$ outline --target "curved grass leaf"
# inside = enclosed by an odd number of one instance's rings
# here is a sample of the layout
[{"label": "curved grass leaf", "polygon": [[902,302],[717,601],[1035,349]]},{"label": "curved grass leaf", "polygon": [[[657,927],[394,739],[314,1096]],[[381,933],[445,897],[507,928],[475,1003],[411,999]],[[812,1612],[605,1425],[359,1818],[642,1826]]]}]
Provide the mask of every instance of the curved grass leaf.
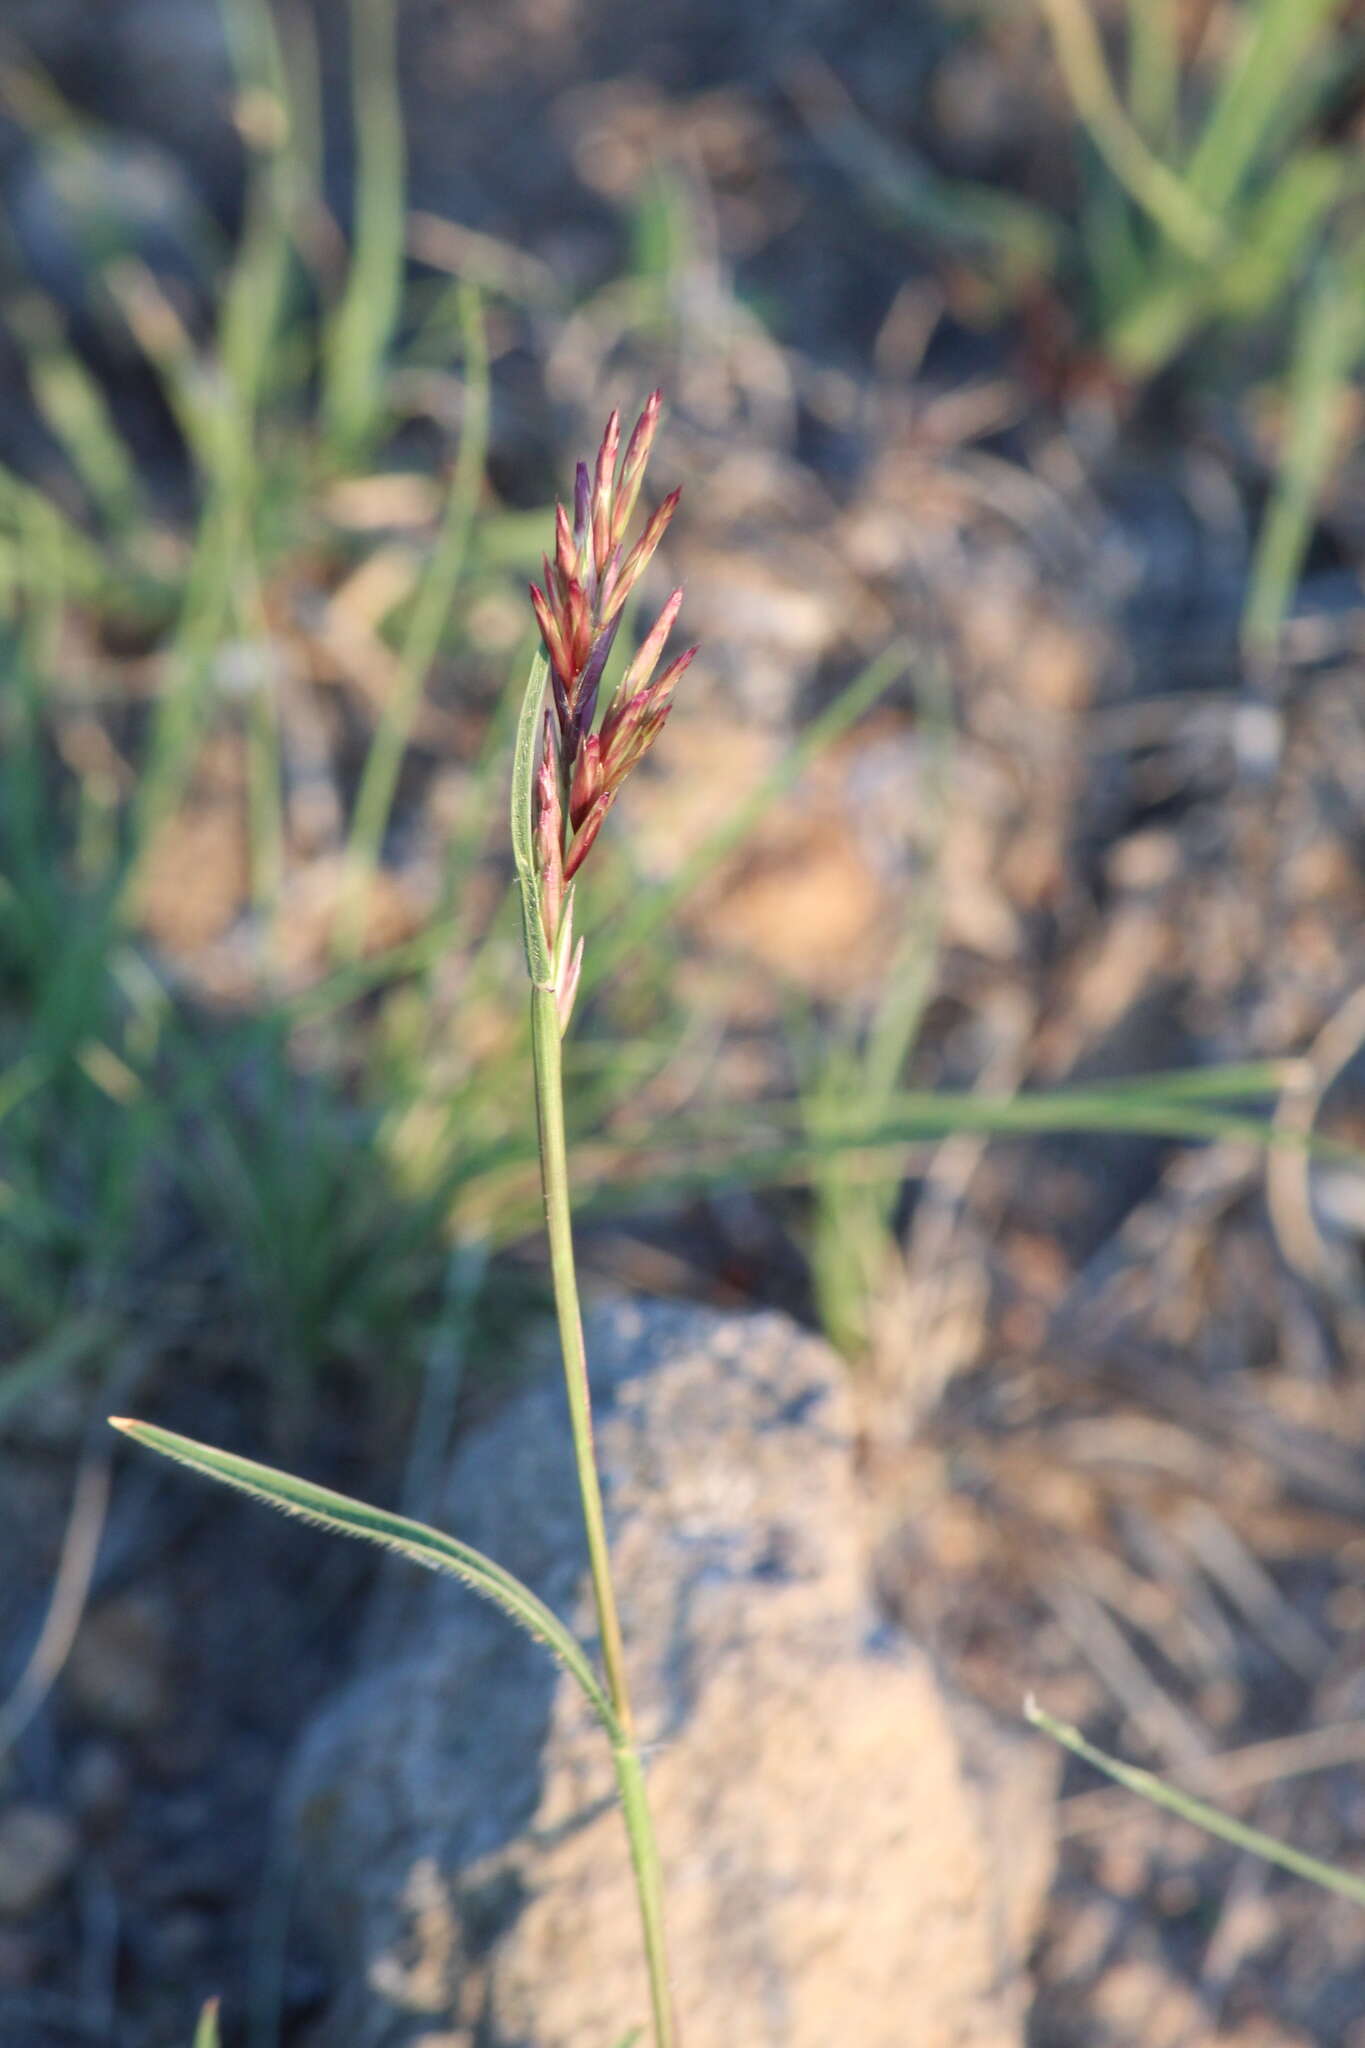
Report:
[{"label": "curved grass leaf", "polygon": [[218,2024],[219,2000],[215,1998],[207,2001],[203,2007],[195,2031],[193,2048],[219,2048],[220,2037]]},{"label": "curved grass leaf", "polygon": [[111,1426],[141,1444],[278,1509],[344,1535],[357,1537],[405,1555],[424,1567],[449,1574],[503,1610],[529,1634],[550,1649],[582,1689],[614,1743],[622,1739],[618,1721],[583,1648],[556,1615],[521,1581],[478,1551],[429,1526],[358,1501],[279,1470],[141,1421],[110,1417]]},{"label": "curved grass leaf", "polygon": [[1096,1748],[1074,1727],[1054,1719],[1031,1698],[1025,1702],[1025,1714],[1030,1724],[1131,1792],[1193,1824],[1214,1837],[1361,1905],[1365,1905],[1365,1879],[1291,1847],[1174,1787],[1152,1773],[1127,1764]]}]

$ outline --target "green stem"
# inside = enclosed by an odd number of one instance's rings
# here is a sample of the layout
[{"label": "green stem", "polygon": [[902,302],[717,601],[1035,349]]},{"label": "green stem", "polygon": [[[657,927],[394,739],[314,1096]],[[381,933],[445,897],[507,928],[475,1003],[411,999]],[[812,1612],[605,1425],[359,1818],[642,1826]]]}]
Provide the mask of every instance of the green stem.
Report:
[{"label": "green stem", "polygon": [[656,2048],[676,2048],[677,2035],[670,1988],[670,1975],[666,1939],[662,1876],[642,1762],[638,1751],[631,1743],[614,1747],[614,1760],[634,1873],[648,1969],[652,2017]]},{"label": "green stem", "polygon": [[535,983],[532,992],[532,1039],[543,1193],[554,1291],[589,1560],[608,1694],[621,1734],[612,1747],[634,1872],[647,1962],[656,2048],[676,2048],[664,1928],[662,1878],[641,1760],[636,1747],[593,1436],[590,1391],[574,1258],[564,1116],[560,1026],[555,991]]},{"label": "green stem", "polygon": [[589,1383],[575,1268],[564,1119],[560,1027],[554,991],[534,985],[532,995],[532,1038],[543,1192],[552,1277],[591,1574],[609,1696],[627,1741],[633,1740],[633,1724],[625,1676],[621,1633],[610,1569],[603,1505],[595,1453]]}]

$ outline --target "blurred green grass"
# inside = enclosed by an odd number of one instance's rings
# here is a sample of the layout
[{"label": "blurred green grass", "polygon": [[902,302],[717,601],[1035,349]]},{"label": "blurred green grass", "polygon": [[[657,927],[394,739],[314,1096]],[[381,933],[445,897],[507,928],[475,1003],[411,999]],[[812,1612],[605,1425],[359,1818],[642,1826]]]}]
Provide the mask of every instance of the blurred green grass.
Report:
[{"label": "blurred green grass", "polygon": [[793,94],[817,140],[873,211],[915,231],[965,270],[982,315],[1027,318],[1047,374],[1079,389],[1097,380],[1125,403],[1173,371],[1240,404],[1258,379],[1284,389],[1277,446],[1242,616],[1247,656],[1270,660],[1311,541],[1316,511],[1343,451],[1343,424],[1365,352],[1365,183],[1358,131],[1364,44],[1351,0],[1237,0],[1189,11],[1176,0],[1130,0],[1115,10],[1088,0],[1033,0],[1051,35],[1063,111],[1075,126],[1058,130],[1059,156],[1073,163],[1075,196],[1066,211],[1039,195],[943,176],[903,145],[893,145],[865,119],[833,74],[814,62],[798,71]]},{"label": "blurred green grass", "polygon": [[[496,1296],[499,1253],[535,1229],[538,1209],[523,1003],[503,821],[511,720],[529,648],[505,654],[506,688],[487,691],[434,901],[416,933],[375,945],[366,918],[401,802],[402,774],[433,671],[470,653],[466,617],[489,596],[506,601],[534,560],[549,517],[502,510],[487,484],[490,401],[485,304],[472,277],[407,288],[403,142],[391,0],[352,4],[358,200],[350,255],[330,268],[316,259],[320,148],[315,55],[297,39],[287,51],[264,0],[226,0],[248,174],[243,231],[226,264],[213,334],[201,338],[132,250],[105,250],[99,278],[111,316],[157,376],[187,451],[195,514],[186,526],[159,510],[58,310],[33,289],[15,325],[37,400],[75,480],[78,512],[0,472],[0,1198],[5,1404],[57,1375],[94,1368],[134,1337],[151,1353],[233,1352],[262,1361],[296,1401],[332,1366],[414,1380],[465,1341],[470,1271]],[[932,889],[887,939],[888,978],[871,1010],[793,1015],[791,1094],[650,1121],[652,1092],[716,1027],[686,1002],[668,922],[826,747],[907,675],[949,753],[946,691],[912,650],[895,647],[850,681],[769,777],[669,884],[647,884],[616,839],[590,923],[583,1026],[568,1048],[572,1148],[584,1215],[670,1203],[696,1189],[797,1186],[817,1312],[847,1356],[867,1354],[879,1291],[900,1254],[896,1206],[914,1150],[960,1130],[1005,1136],[1061,1129],[1262,1140],[1286,1070],[1273,1065],[1013,1098],[908,1095],[904,1083],[935,961]],[[1082,64],[1067,72],[1104,189],[1079,228],[1115,360],[1148,376],[1212,319],[1280,323],[1305,269],[1287,398],[1287,459],[1265,523],[1247,614],[1249,639],[1269,647],[1290,599],[1331,455],[1332,410],[1365,342],[1347,163],[1309,146],[1304,19],[1271,5],[1247,8],[1247,41],[1181,151],[1181,85],[1167,9],[1133,10],[1126,124],[1186,199],[1171,213],[1105,133],[1113,109]],[[337,490],[381,479],[419,426],[442,476],[438,511],[376,633],[387,679],[354,779],[324,968],[299,983],[285,971],[280,918],[288,834],[276,661],[283,592],[333,588],[380,547],[334,514]],[[250,1004],[216,1008],[181,982],[145,940],[142,893],[165,827],[189,800],[205,743],[224,730],[240,738],[247,776]],[[623,304],[644,332],[664,317],[672,237],[644,220]],[[119,745],[101,744],[100,662],[131,646],[155,682],[138,702],[118,701]],[[1213,222],[1228,263],[1215,274],[1188,246],[1188,217]],[[1015,234],[1013,214],[975,209],[973,234]],[[1065,244],[1054,224],[1030,242],[1025,270]],[[1060,49],[1081,17],[1053,0]],[[443,361],[441,418],[431,416],[432,355]],[[952,192],[942,191],[930,227],[951,233]],[[75,619],[86,669],[68,661]],[[1282,199],[1285,162],[1302,203]]]},{"label": "blurred green grass", "polygon": [[1128,0],[1122,92],[1113,86],[1089,0],[1041,0],[1070,97],[1087,140],[1078,251],[1102,348],[1120,373],[1139,381],[1151,378],[1210,332],[1270,340],[1288,374],[1278,476],[1273,479],[1243,607],[1243,636],[1249,655],[1270,658],[1307,552],[1316,506],[1338,453],[1343,400],[1365,352],[1365,191],[1358,138],[1340,117],[1359,92],[1362,50],[1353,9],[1342,0],[1245,0],[1208,57],[1192,66],[1182,46],[1182,18],[1176,0]]}]

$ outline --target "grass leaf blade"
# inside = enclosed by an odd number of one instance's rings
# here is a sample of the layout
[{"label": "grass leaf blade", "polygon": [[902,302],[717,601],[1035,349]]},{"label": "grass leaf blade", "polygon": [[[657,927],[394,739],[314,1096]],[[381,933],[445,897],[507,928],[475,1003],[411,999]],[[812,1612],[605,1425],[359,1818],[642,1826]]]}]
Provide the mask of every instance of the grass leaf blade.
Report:
[{"label": "grass leaf blade", "polygon": [[1030,1698],[1025,1704],[1025,1716],[1033,1726],[1131,1792],[1197,1826],[1214,1837],[1361,1905],[1365,1905],[1365,1879],[1322,1861],[1245,1824],[1142,1769],[1127,1764],[1092,1745],[1075,1727],[1056,1720]]},{"label": "grass leaf blade", "polygon": [[218,2023],[219,2001],[216,1997],[207,2001],[203,2007],[195,2031],[193,2048],[219,2048],[220,2037]]},{"label": "grass leaf blade", "polygon": [[110,1418],[111,1425],[138,1443],[278,1509],[343,1535],[360,1538],[405,1555],[427,1568],[450,1574],[503,1610],[527,1632],[551,1650],[579,1684],[614,1741],[619,1734],[616,1718],[582,1647],[555,1614],[529,1588],[482,1553],[429,1526],[358,1501],[279,1470],[153,1425],[124,1418]]}]

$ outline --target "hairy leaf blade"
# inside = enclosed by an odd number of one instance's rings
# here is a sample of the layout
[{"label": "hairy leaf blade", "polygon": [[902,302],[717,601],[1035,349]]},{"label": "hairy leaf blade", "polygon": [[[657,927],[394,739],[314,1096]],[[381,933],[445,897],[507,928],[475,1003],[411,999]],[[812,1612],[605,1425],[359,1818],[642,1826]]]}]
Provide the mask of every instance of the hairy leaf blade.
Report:
[{"label": "hairy leaf blade", "polygon": [[141,1421],[110,1417],[111,1425],[134,1441],[282,1511],[345,1535],[360,1538],[405,1555],[424,1567],[449,1574],[503,1610],[529,1634],[548,1648],[578,1683],[614,1741],[621,1737],[616,1717],[582,1647],[555,1614],[527,1586],[482,1553],[430,1526],[370,1505],[274,1468]]}]

